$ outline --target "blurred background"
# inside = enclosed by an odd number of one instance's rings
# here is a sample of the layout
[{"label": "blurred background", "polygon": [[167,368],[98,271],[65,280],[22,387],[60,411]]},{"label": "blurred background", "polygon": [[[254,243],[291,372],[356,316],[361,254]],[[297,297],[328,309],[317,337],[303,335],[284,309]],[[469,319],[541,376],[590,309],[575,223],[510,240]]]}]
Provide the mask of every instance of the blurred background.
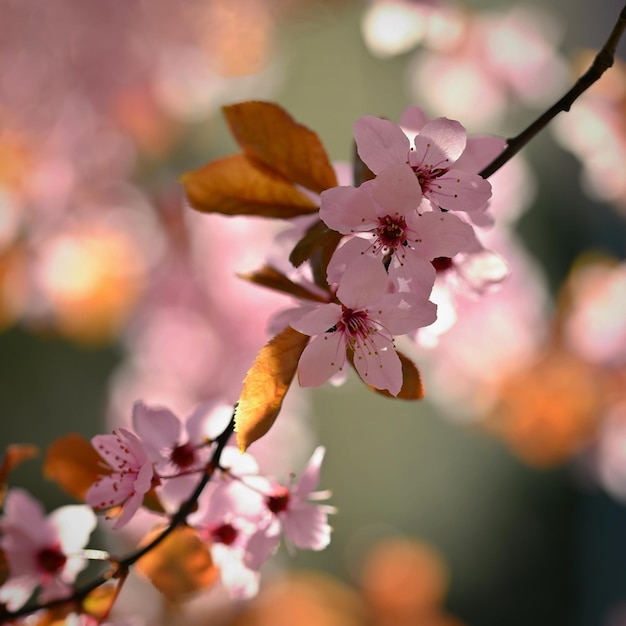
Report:
[{"label": "blurred background", "polygon": [[[91,0],[0,0],[0,444],[35,442],[42,449],[69,431],[89,437],[127,422],[135,399],[166,406],[184,416],[200,401],[236,401],[243,377],[266,338],[267,319],[290,301],[237,279],[234,273],[260,267],[283,224],[196,214],[185,206],[179,176],[236,149],[219,113],[222,104],[249,99],[273,100],[320,136],[334,162],[351,161],[353,121],[366,113],[397,120],[408,105],[422,106],[430,116],[458,118],[471,134],[515,135],[568,88],[605,40],[622,8],[617,0],[554,0],[550,3],[414,0],[128,0],[122,4]],[[428,399],[417,403],[387,400],[367,391],[358,380],[310,392],[294,389],[275,429],[252,449],[264,469],[281,478],[301,468],[316,444],[328,447],[321,486],[332,490],[334,540],[327,551],[277,559],[268,569],[265,590],[252,606],[235,611],[220,601],[219,590],[183,609],[188,624],[355,624],[511,626],[619,626],[626,623],[626,163],[626,69],[620,60],[599,83],[492,179],[494,228],[479,228],[480,241],[505,259],[510,275],[498,289],[466,266],[440,272],[436,289],[441,319],[408,346],[424,376]],[[148,584],[136,579],[119,602],[118,615],[140,614],[137,624],[180,623],[181,613],[158,602]],[[51,509],[69,500],[55,485],[41,479],[41,458],[19,466],[10,481],[27,487]]]}]

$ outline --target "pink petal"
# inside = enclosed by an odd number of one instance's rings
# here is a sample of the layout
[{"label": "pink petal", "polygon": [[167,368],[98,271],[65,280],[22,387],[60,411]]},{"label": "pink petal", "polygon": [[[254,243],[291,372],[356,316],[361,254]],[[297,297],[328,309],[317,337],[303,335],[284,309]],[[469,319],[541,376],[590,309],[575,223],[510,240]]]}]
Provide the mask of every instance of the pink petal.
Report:
[{"label": "pink petal", "polygon": [[428,300],[436,278],[436,271],[432,264],[416,251],[408,247],[403,247],[401,258],[397,255],[393,255],[389,268],[389,275],[396,284],[399,290],[405,292],[409,292],[422,298]]},{"label": "pink petal", "polygon": [[[457,121],[442,117],[426,123],[421,129],[415,143],[415,155],[429,164],[439,167],[450,167],[462,154],[466,146],[467,136],[465,128]],[[426,153],[430,144],[430,154]],[[441,157],[435,157],[434,154],[441,154]]]},{"label": "pink petal", "polygon": [[302,500],[306,499],[310,493],[316,489],[319,482],[320,472],[325,453],[325,448],[319,445],[314,452],[296,484],[292,490],[292,495]]},{"label": "pink petal", "polygon": [[314,310],[309,312],[299,319],[291,323],[291,327],[304,334],[312,336],[324,333],[336,325],[341,318],[341,307],[333,303],[319,305]]},{"label": "pink petal", "polygon": [[456,170],[451,170],[431,183],[431,190],[426,194],[429,199],[438,206],[446,210],[471,211],[482,209],[491,196],[491,186],[489,182],[476,174],[472,174]]},{"label": "pink petal", "polygon": [[410,147],[410,141],[400,127],[390,121],[372,116],[365,116],[354,122],[354,133],[358,154],[363,161],[373,172],[377,174],[386,168],[399,162],[403,163],[407,162],[407,157]]},{"label": "pink petal", "polygon": [[330,284],[338,284],[343,276],[348,266],[359,259],[365,254],[375,255],[372,250],[372,241],[361,237],[353,237],[335,251],[329,263],[327,270],[327,279]]},{"label": "pink petal", "polygon": [[499,137],[490,135],[468,136],[466,147],[462,155],[455,163],[453,168],[472,173],[477,173],[492,162],[505,148],[507,144],[506,139]]},{"label": "pink petal", "polygon": [[370,184],[371,194],[378,206],[376,211],[379,217],[383,217],[387,215],[398,216],[404,216],[416,210],[422,200],[422,190],[413,170],[405,163],[398,163],[382,171]]},{"label": "pink petal", "polygon": [[327,524],[327,515],[320,507],[307,503],[300,503],[297,507],[288,509],[287,513],[280,518],[283,526],[286,539],[297,547],[305,549],[316,550],[321,550],[328,546],[330,542],[331,527]]},{"label": "pink petal", "polygon": [[134,429],[142,441],[152,447],[157,451],[159,451],[176,446],[179,442],[181,431],[181,421],[171,411],[163,407],[150,407],[140,401],[134,404],[133,409],[132,420]]},{"label": "pink petal", "polygon": [[89,505],[97,511],[107,509],[120,504],[127,500],[134,491],[134,475],[128,474],[122,476],[119,474],[112,474],[107,476],[103,476],[90,487],[86,493],[85,500]]},{"label": "pink petal", "polygon": [[[4,535],[1,542],[8,550],[23,544],[24,547],[33,546],[43,546],[55,543],[57,539],[53,529],[48,523],[43,506],[25,490],[20,488],[11,488],[7,494],[4,505],[4,515],[0,520],[0,530]],[[10,542],[11,548],[7,547],[7,542]]]},{"label": "pink petal", "polygon": [[343,368],[346,358],[346,347],[344,338],[340,332],[320,334],[308,344],[301,355],[298,367],[298,378],[300,386],[319,386],[325,382],[332,376]]},{"label": "pink petal", "polygon": [[377,258],[362,256],[353,263],[348,266],[339,284],[336,295],[341,302],[348,307],[355,310],[362,310],[375,301],[386,292],[389,281],[387,273],[382,263]]},{"label": "pink petal", "polygon": [[422,257],[429,260],[439,257],[452,257],[461,252],[471,250],[475,244],[476,236],[471,225],[452,214],[443,212],[437,210],[417,215],[411,222],[411,247]]},{"label": "pink petal", "polygon": [[247,545],[246,553],[244,562],[246,566],[253,570],[257,571],[278,548],[280,541],[280,525],[276,521],[265,528],[260,529],[252,535]]},{"label": "pink petal", "polygon": [[377,318],[383,326],[387,330],[393,335],[401,335],[411,332],[417,328],[427,326],[435,321],[437,308],[435,304],[412,293],[399,292],[384,296],[376,305],[377,309]]},{"label": "pink petal", "polygon": [[114,434],[108,435],[97,435],[93,437],[91,441],[93,446],[105,462],[112,468],[116,470],[131,467],[135,467],[137,463],[135,456],[131,452],[129,446],[124,442],[120,436]]},{"label": "pink petal", "polygon": [[328,227],[340,233],[347,234],[357,231],[366,231],[374,227],[378,222],[374,203],[365,188],[343,187],[336,187],[322,192],[321,196],[320,217]]},{"label": "pink petal", "polygon": [[387,389],[395,397],[399,392],[402,385],[402,370],[400,360],[391,342],[379,333],[371,333],[367,345],[362,344],[354,350],[354,365],[361,378],[366,384],[371,385],[378,389]]},{"label": "pink petal", "polygon": [[417,106],[410,106],[405,109],[400,118],[400,126],[405,128],[415,132],[413,134],[417,133],[428,121],[428,118],[423,109]]}]

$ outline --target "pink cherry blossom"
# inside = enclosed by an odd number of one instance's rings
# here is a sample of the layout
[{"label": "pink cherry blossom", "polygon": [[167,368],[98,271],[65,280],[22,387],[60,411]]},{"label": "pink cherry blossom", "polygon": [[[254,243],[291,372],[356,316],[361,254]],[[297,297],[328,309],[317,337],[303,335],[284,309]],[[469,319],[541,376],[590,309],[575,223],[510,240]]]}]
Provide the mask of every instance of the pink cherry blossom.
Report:
[{"label": "pink cherry blossom", "polygon": [[361,378],[367,383],[379,389],[388,389],[393,396],[398,394],[402,386],[402,372],[401,363],[394,347],[393,336],[408,333],[419,327],[430,325],[436,318],[436,308],[433,303],[412,293],[388,293],[389,280],[383,265],[375,258],[364,256],[346,269],[336,293],[339,303],[322,304],[298,320],[291,322],[291,326],[300,332],[315,337],[304,350],[299,362],[298,376],[301,386],[319,386],[344,367],[347,349],[354,354],[354,364]]},{"label": "pink cherry blossom", "polygon": [[121,427],[117,432],[111,435],[97,435],[91,439],[93,446],[113,472],[100,477],[89,489],[85,499],[96,511],[110,509],[121,505],[122,509],[109,516],[116,519],[113,529],[119,529],[127,523],[141,506],[144,496],[152,486],[155,475],[153,465],[141,440],[133,432]]},{"label": "pink cherry blossom", "polygon": [[436,210],[420,214],[415,211],[422,198],[421,186],[412,171],[403,164],[399,163],[384,170],[373,180],[358,187],[336,187],[323,192],[321,196],[320,218],[331,228],[346,235],[362,233],[372,239],[353,239],[336,251],[329,267],[329,282],[339,282],[339,274],[355,259],[364,254],[371,254],[389,261],[388,266],[389,275],[400,289],[428,296],[434,283],[435,271],[430,261],[439,256],[455,256],[458,252],[478,246],[472,226],[454,215]]},{"label": "pink cherry blossom", "polygon": [[322,463],[325,453],[325,448],[320,446],[315,450],[301,476],[296,482],[289,486],[261,477],[246,479],[246,484],[264,494],[264,502],[268,516],[248,542],[248,566],[257,570],[279,546],[281,529],[284,535],[287,546],[313,550],[323,550],[330,542],[331,527],[328,523],[328,515],[336,512],[332,506],[310,502],[327,499],[330,495],[328,491],[316,492]]},{"label": "pink cherry blossom", "polygon": [[78,553],[85,545],[96,524],[96,517],[88,506],[80,505],[71,505],[60,508],[46,516],[41,504],[22,489],[17,488],[9,491],[6,497],[3,516],[0,520],[0,547],[4,552],[8,562],[9,578],[0,589],[0,602],[6,604],[9,610],[15,610],[24,605],[36,588],[41,587],[40,600],[44,601],[62,596],[70,590],[69,586],[86,564]]},{"label": "pink cherry blossom", "polygon": [[467,138],[465,129],[459,122],[445,118],[438,118],[423,125],[414,139],[413,146],[403,130],[393,122],[372,116],[364,116],[354,123],[354,132],[359,156],[372,171],[377,174],[397,163],[406,163],[414,173],[420,185],[423,196],[421,210],[432,208],[470,212],[483,208],[491,195],[491,185],[477,174],[467,172],[453,167],[465,150]]}]

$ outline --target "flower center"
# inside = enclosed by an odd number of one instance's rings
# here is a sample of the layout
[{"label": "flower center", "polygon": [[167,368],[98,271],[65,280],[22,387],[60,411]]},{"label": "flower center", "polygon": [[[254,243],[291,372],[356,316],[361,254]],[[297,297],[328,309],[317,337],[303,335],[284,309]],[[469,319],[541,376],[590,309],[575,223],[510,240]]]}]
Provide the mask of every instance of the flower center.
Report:
[{"label": "flower center", "polygon": [[59,548],[53,547],[55,548],[44,548],[37,553],[36,560],[39,566],[43,571],[51,574],[55,574],[65,565],[67,558]]},{"label": "flower center", "polygon": [[393,217],[389,215],[379,219],[379,225],[376,232],[377,239],[381,247],[387,247],[391,249],[395,249],[406,241],[406,221],[403,216]]},{"label": "flower center", "polygon": [[231,545],[236,539],[238,535],[238,531],[230,524],[226,523],[219,526],[212,530],[211,535],[212,541],[227,545]]},{"label": "flower center", "polygon": [[196,459],[196,451],[193,445],[189,443],[175,447],[172,451],[170,459],[176,465],[181,468],[187,468],[195,463]]},{"label": "flower center", "polygon": [[422,193],[425,194],[431,190],[431,187],[434,180],[444,175],[449,170],[446,168],[422,169],[422,166],[412,166],[412,168],[422,189]]},{"label": "flower center", "polygon": [[348,335],[348,344],[351,348],[354,347],[355,340],[366,338],[371,332],[371,322],[366,311],[358,310],[356,311],[346,307],[342,303],[342,316],[337,325],[337,329],[344,332]]},{"label": "flower center", "polygon": [[288,490],[285,488],[278,492],[273,495],[267,497],[266,503],[270,511],[275,514],[286,511],[288,507],[290,496]]}]

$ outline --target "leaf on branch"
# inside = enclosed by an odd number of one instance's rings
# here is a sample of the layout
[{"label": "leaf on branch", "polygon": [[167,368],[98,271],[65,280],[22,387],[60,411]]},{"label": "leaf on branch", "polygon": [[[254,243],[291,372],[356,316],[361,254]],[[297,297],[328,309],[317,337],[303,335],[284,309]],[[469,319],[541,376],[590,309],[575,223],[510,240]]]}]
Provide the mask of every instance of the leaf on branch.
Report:
[{"label": "leaf on branch", "polygon": [[224,214],[229,216],[246,215],[286,219],[305,214],[317,212],[318,206],[307,196],[281,175],[243,155],[235,155],[211,162],[201,168],[188,172],[181,177],[190,205],[199,212]]},{"label": "leaf on branch", "polygon": [[100,475],[109,473],[103,465],[102,460],[89,441],[79,434],[71,433],[55,441],[48,447],[44,463],[43,472],[46,479],[56,482],[63,490],[79,500],[84,501],[85,495],[87,491]]},{"label": "leaf on branch", "polygon": [[[136,566],[138,571],[149,579],[160,592],[171,602],[175,604],[190,594],[206,588],[214,584],[219,577],[219,571],[213,563],[207,543],[201,540],[192,528],[184,526],[176,528],[160,543],[139,559]],[[141,546],[146,546],[163,531],[163,526],[150,532],[141,542]]]},{"label": "leaf on branch", "polygon": [[223,112],[235,138],[247,155],[282,175],[283,177],[317,193],[337,185],[336,175],[324,148],[317,134],[297,122],[281,107],[273,103],[258,101],[250,101],[223,107]]},{"label": "leaf on branch", "polygon": [[93,590],[82,600],[81,605],[83,612],[96,619],[98,623],[104,622],[108,616],[120,592],[124,580],[120,579],[100,586]]},{"label": "leaf on branch", "polygon": [[289,259],[294,267],[298,267],[313,256],[316,252],[325,251],[330,258],[334,252],[343,235],[330,229],[320,220],[319,220],[307,229],[305,234],[295,246],[290,255]]},{"label": "leaf on branch", "polygon": [[10,444],[6,449],[0,467],[0,486],[7,482],[8,475],[21,463],[38,455],[39,451],[36,445],[29,444]]},{"label": "leaf on branch", "polygon": [[235,430],[239,447],[243,453],[250,445],[268,432],[279,413],[282,403],[296,372],[300,356],[309,341],[309,337],[287,327],[262,348],[257,356],[253,365],[247,373],[243,385],[241,396],[238,402],[235,417]]},{"label": "leaf on branch", "polygon": [[318,302],[327,302],[327,299],[320,295],[309,290],[305,287],[294,282],[278,270],[270,266],[266,265],[260,269],[252,272],[239,274],[239,277],[255,284],[259,285],[303,299]]},{"label": "leaf on branch", "polygon": [[388,390],[382,389],[378,389],[369,385],[367,386],[374,391],[386,397],[408,400],[416,400],[423,399],[425,395],[422,379],[417,366],[406,356],[402,352],[396,351],[401,361],[403,380],[401,389],[397,396],[390,394]]}]

